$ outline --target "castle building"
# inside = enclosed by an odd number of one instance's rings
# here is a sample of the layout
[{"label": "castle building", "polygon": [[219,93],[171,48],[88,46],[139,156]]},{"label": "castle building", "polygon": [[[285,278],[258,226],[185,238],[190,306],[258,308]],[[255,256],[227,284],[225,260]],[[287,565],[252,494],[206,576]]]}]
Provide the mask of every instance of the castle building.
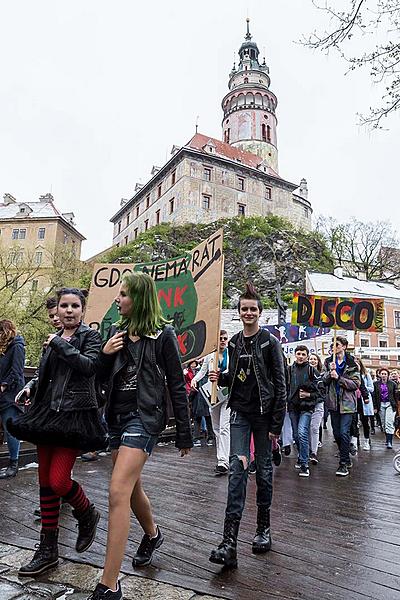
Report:
[{"label": "castle building", "polygon": [[4,276],[4,270],[12,272],[15,268],[29,276],[30,291],[46,289],[48,282],[47,270],[52,266],[57,249],[64,248],[69,248],[74,256],[78,259],[80,258],[82,241],[86,239],[76,228],[73,213],[60,213],[54,204],[54,197],[50,194],[42,195],[37,202],[19,202],[13,195],[6,193],[0,206],[0,253],[4,269],[0,276]]},{"label": "castle building", "polygon": [[234,65],[229,77],[229,91],[222,100],[223,117],[222,126],[222,141],[197,132],[184,147],[173,146],[170,160],[162,167],[153,166],[151,177],[146,184],[136,184],[134,196],[127,200],[121,200],[121,206],[111,219],[113,226],[113,244],[118,246],[126,244],[151,227],[166,222],[177,224],[190,223],[206,223],[237,216],[260,216],[275,215],[287,218],[296,226],[307,229],[311,227],[312,206],[308,199],[307,181],[303,178],[299,184],[292,183],[279,176],[278,165],[277,126],[276,110],[277,98],[270,88],[269,69],[265,61],[259,63],[259,50],[252,38],[247,19],[247,33],[239,51],[239,63]]}]

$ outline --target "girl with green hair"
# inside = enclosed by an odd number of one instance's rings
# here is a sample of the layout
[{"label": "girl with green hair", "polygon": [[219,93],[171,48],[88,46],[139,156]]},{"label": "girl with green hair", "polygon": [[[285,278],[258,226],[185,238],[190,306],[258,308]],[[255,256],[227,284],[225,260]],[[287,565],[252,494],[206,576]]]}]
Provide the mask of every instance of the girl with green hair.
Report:
[{"label": "girl with green hair", "polygon": [[115,300],[121,319],[110,329],[109,338],[103,347],[97,363],[97,372],[102,381],[106,402],[106,419],[108,423],[113,464],[109,495],[109,519],[105,567],[101,580],[91,596],[90,600],[122,600],[122,593],[118,577],[124,554],[129,532],[131,508],[145,533],[133,559],[134,568],[149,565],[154,551],[163,543],[163,536],[153,517],[150,502],[143,489],[141,475],[144,466],[155,444],[167,421],[167,406],[166,387],[170,396],[176,423],[176,446],[183,458],[193,445],[192,440],[186,391],[176,336],[173,328],[163,316],[153,279],[146,273],[134,272],[124,276]]}]

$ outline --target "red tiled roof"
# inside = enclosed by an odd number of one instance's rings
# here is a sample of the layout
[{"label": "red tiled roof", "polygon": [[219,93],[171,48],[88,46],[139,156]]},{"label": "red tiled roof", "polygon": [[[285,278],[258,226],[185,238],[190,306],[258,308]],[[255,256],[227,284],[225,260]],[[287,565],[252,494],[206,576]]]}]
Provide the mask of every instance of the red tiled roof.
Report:
[{"label": "red tiled roof", "polygon": [[[204,151],[204,147],[211,141],[215,146],[215,154],[236,162],[238,162],[247,166],[257,169],[262,160],[259,156],[232,146],[229,144],[220,140],[198,133],[196,133],[186,146],[208,154]],[[267,168],[269,175],[280,178],[280,177],[269,165]]]}]

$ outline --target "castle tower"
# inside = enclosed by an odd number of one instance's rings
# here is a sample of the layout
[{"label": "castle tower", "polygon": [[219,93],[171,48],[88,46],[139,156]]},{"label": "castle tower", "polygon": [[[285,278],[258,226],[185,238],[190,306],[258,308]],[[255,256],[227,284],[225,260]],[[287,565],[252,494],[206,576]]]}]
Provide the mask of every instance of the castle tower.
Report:
[{"label": "castle tower", "polygon": [[229,91],[222,101],[224,116],[222,124],[224,141],[232,145],[257,155],[278,173],[278,165],[277,136],[276,137],[277,119],[275,115],[277,99],[269,88],[270,84],[269,69],[263,58],[263,64],[259,64],[259,50],[257,45],[252,39],[249,28],[249,19],[247,19],[247,32],[244,41],[239,50],[239,61],[238,66],[234,65],[229,78]]}]

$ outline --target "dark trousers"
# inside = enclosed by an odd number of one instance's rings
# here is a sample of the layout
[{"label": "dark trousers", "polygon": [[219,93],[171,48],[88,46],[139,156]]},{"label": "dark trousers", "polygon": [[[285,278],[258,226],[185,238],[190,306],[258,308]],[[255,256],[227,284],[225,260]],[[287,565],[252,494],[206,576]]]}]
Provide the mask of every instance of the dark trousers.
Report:
[{"label": "dark trousers", "polygon": [[363,427],[363,431],[364,437],[365,439],[369,439],[370,435],[370,416],[362,415],[360,415],[360,419]]},{"label": "dark trousers", "polygon": [[248,477],[248,467],[250,460],[250,438],[253,433],[255,452],[257,493],[256,498],[257,506],[270,509],[272,499],[272,489],[273,483],[271,453],[271,441],[269,437],[269,419],[261,415],[252,415],[239,412],[233,410],[230,419],[230,446],[228,495],[226,511],[226,516],[231,518],[240,519],[245,505],[247,481]]},{"label": "dark trousers", "polygon": [[334,437],[339,449],[340,457],[340,464],[350,464],[350,440],[351,436],[350,432],[353,419],[353,413],[346,413],[342,414],[338,411],[330,411],[332,428]]},{"label": "dark trousers", "polygon": [[[201,428],[201,422],[203,417],[196,417],[194,420],[194,426],[193,437],[195,441],[203,438],[203,432]],[[214,434],[212,426],[211,416],[205,416],[206,427],[207,431],[206,430],[207,440],[214,439]]]}]

